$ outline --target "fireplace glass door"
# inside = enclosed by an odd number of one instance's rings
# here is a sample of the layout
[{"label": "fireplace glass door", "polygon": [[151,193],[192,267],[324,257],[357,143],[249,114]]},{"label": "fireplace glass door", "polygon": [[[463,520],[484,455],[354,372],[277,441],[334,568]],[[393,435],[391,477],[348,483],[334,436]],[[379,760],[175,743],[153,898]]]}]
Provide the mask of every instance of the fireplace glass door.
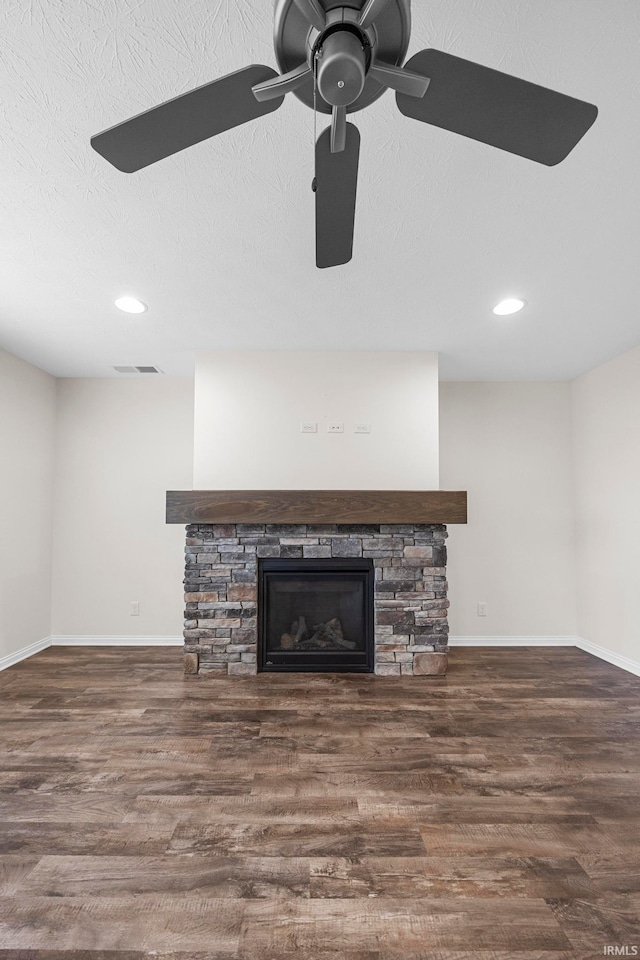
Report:
[{"label": "fireplace glass door", "polygon": [[261,671],[282,671],[371,672],[373,668],[373,565],[371,560],[349,559],[314,560],[295,559],[291,560],[262,560],[259,566],[258,628],[259,632],[259,667]]}]

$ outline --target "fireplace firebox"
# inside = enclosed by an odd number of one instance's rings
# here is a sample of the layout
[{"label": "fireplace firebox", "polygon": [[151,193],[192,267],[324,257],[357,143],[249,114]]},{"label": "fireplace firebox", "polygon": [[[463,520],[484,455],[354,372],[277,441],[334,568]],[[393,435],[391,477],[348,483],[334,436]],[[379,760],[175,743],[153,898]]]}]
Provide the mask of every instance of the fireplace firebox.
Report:
[{"label": "fireplace firebox", "polygon": [[374,672],[374,568],[372,559],[341,559],[294,559],[260,560],[258,566],[258,669],[267,672]]}]

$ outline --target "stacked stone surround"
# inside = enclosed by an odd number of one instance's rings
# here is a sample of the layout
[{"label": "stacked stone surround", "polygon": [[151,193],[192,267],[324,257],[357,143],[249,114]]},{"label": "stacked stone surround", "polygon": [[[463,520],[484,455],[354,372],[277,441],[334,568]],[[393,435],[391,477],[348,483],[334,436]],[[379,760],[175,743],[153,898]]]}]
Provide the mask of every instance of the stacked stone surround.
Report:
[{"label": "stacked stone surround", "polygon": [[374,599],[375,615],[375,673],[382,676],[417,675],[441,675],[446,672],[448,640],[445,525],[261,524],[189,524],[186,529],[184,652],[185,673],[205,675],[251,675],[257,673],[257,568],[259,559],[372,558],[375,571]]}]

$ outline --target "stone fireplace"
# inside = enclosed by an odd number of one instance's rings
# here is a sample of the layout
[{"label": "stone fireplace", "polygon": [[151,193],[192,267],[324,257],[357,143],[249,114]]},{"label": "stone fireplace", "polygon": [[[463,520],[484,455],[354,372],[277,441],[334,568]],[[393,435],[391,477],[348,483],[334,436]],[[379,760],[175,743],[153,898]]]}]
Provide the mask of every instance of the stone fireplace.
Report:
[{"label": "stone fireplace", "polygon": [[187,674],[245,676],[264,671],[323,671],[373,672],[379,676],[440,675],[446,673],[448,646],[446,559],[446,522],[466,522],[466,494],[462,492],[290,491],[170,491],[167,495],[167,522],[187,522],[185,553],[184,669]]}]

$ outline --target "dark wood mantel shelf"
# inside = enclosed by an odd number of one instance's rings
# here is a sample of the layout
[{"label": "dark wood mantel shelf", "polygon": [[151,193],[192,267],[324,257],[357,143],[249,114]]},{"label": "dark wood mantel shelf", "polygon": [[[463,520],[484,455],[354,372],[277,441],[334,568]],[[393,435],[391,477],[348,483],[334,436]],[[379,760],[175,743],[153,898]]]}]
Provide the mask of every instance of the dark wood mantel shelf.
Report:
[{"label": "dark wood mantel shelf", "polygon": [[256,491],[245,490],[223,491],[192,490],[188,491],[168,491],[166,498],[166,522],[183,524],[196,523],[321,523],[402,524],[407,523],[450,524],[467,522],[467,493],[463,491],[348,491],[278,490]]}]

